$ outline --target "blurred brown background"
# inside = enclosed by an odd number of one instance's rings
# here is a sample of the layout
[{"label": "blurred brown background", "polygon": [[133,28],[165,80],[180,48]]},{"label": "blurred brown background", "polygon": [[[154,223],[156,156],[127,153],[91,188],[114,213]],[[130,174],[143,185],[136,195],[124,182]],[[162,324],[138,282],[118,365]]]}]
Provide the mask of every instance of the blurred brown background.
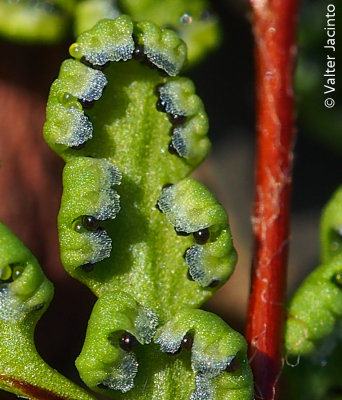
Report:
[{"label": "blurred brown background", "polygon": [[[87,288],[67,276],[59,262],[56,226],[55,222],[61,194],[61,171],[63,163],[44,143],[42,136],[45,108],[49,87],[58,72],[60,61],[67,57],[67,50],[72,38],[56,46],[24,46],[0,41],[0,157],[2,164],[0,172],[0,219],[10,227],[30,248],[40,261],[48,276],[55,284],[56,294],[51,306],[39,324],[36,335],[39,351],[47,362],[64,374],[77,381],[78,377],[74,365],[74,360],[80,351],[89,314],[95,299]],[[197,91],[204,101],[211,122],[210,135],[213,145],[212,153],[205,163],[195,172],[195,176],[213,190],[229,213],[232,231],[239,258],[237,269],[233,276],[205,307],[219,314],[235,328],[243,332],[246,306],[248,295],[251,252],[252,248],[250,218],[253,200],[254,129],[253,46],[248,10],[244,2],[218,0],[214,2],[218,13],[222,19],[224,40],[219,50],[209,56],[205,62],[187,74],[196,82]],[[304,127],[299,127],[295,159],[289,287],[289,292],[318,262],[318,225],[320,210],[339,183],[340,162],[338,158],[303,134]],[[2,399],[12,399],[16,396],[1,394]]]}]

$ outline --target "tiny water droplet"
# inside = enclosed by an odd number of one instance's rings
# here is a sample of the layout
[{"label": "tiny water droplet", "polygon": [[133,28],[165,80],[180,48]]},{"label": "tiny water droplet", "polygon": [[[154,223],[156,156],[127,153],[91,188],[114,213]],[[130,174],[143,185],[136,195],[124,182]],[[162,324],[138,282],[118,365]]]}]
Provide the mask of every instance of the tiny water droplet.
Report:
[{"label": "tiny water droplet", "polygon": [[24,267],[19,265],[18,265],[14,267],[12,273],[12,279],[15,280],[19,278],[23,272],[24,271]]},{"label": "tiny water droplet", "polygon": [[73,97],[70,93],[66,92],[65,92],[60,95],[60,100],[63,105],[69,104],[73,99]]},{"label": "tiny water droplet", "polygon": [[76,97],[67,92],[63,92],[65,93],[61,93],[58,97],[60,103],[65,107],[71,109],[75,109],[82,110],[82,105],[78,102]]},{"label": "tiny water droplet", "polygon": [[188,24],[192,23],[192,18],[190,14],[188,13],[184,13],[180,18],[180,22],[183,24]]},{"label": "tiny water droplet", "polygon": [[77,59],[80,59],[82,56],[81,46],[77,43],[73,43],[69,48],[69,54],[73,57]]},{"label": "tiny water droplet", "polygon": [[78,233],[81,233],[86,231],[82,224],[81,220],[79,218],[73,222],[72,229]]}]

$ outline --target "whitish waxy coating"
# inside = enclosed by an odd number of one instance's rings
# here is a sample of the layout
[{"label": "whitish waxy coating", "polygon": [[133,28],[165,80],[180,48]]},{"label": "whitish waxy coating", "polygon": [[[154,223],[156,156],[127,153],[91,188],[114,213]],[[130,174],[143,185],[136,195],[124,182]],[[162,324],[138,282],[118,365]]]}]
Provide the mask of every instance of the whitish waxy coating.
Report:
[{"label": "whitish waxy coating", "polygon": [[207,229],[208,238],[204,243],[192,245],[185,253],[185,258],[188,265],[190,276],[202,286],[208,286],[212,283],[218,285],[226,281],[232,273],[234,269],[236,261],[236,253],[232,243],[232,239],[229,231],[227,228],[228,218],[223,208],[208,189],[198,182],[191,178],[187,178],[173,185],[164,188],[161,195],[158,200],[158,206],[178,232],[191,233],[196,234],[196,232]]},{"label": "whitish waxy coating", "polygon": [[16,394],[21,397],[30,398],[45,398],[79,400],[94,400],[93,396],[89,395],[46,364],[37,353],[34,343],[34,330],[37,322],[48,306],[53,296],[53,287],[50,281],[46,278],[36,260],[30,252],[11,231],[0,222],[0,355],[0,388]]},{"label": "whitish waxy coating", "polygon": [[234,400],[247,400],[253,398],[252,381],[252,374],[247,359],[247,348],[244,338],[225,324],[220,318],[213,314],[200,310],[184,310],[158,330],[155,340],[161,347],[161,351],[169,353],[175,353],[181,348],[184,337],[189,334],[193,341],[191,348],[191,366],[195,377],[196,387],[190,398],[192,400],[228,399],[234,391]]},{"label": "whitish waxy coating", "polygon": [[133,24],[131,20],[128,16],[121,16],[114,20],[103,20],[99,23],[90,31],[85,32],[80,35],[75,43],[70,48],[70,55],[80,60],[82,57],[93,66],[102,66],[108,62],[113,61],[127,60],[132,58],[134,47],[134,42],[132,37],[133,31]]},{"label": "whitish waxy coating", "polygon": [[176,80],[168,80],[167,83],[159,88],[159,97],[161,102],[165,104],[165,111],[172,115],[179,115],[185,117],[185,122],[173,128],[172,133],[172,144],[180,156],[195,162],[201,160],[203,153],[207,153],[210,148],[210,143],[206,135],[208,130],[208,122],[201,99],[195,93],[195,88],[193,83],[189,79],[183,78],[179,78]]},{"label": "whitish waxy coating", "polygon": [[166,112],[173,114],[177,114],[187,116],[192,116],[204,110],[202,101],[195,93],[195,88],[193,82],[186,78],[179,78],[175,80],[170,80],[164,85],[159,88],[160,99],[166,103],[165,106]]},{"label": "whitish waxy coating", "polygon": [[92,226],[88,228],[82,220],[82,216],[89,216],[101,221],[115,218],[120,209],[119,196],[112,186],[120,184],[122,174],[107,159],[96,159],[84,157],[79,157],[67,163],[63,173],[64,188],[60,213],[58,217],[62,262],[66,269],[72,274],[74,269],[85,264],[98,262],[109,256],[112,246],[112,241],[106,232],[94,221]]},{"label": "whitish waxy coating", "polygon": [[79,146],[83,144],[92,137],[93,128],[88,118],[84,114],[80,101],[87,102],[92,102],[98,100],[101,96],[103,90],[107,83],[105,75],[101,72],[88,67],[74,60],[66,60],[61,67],[59,77],[53,84],[50,91],[48,107],[47,108],[47,117],[44,128],[44,136],[49,145],[56,151],[62,151],[69,147]]},{"label": "whitish waxy coating", "polygon": [[168,75],[173,76],[177,75],[183,66],[186,59],[186,46],[184,42],[180,40],[177,34],[171,30],[165,29],[161,29],[151,22],[145,21],[137,23],[135,31],[136,39],[136,44],[143,46],[144,53],[152,64],[165,71]]},{"label": "whitish waxy coating", "polygon": [[59,79],[55,81],[52,87],[56,89],[56,91],[60,97],[64,94],[70,94],[82,101],[91,102],[97,100],[101,97],[103,90],[107,83],[107,80],[105,76],[102,72],[86,66],[76,61],[77,60],[68,59],[62,63],[59,75]]},{"label": "whitish waxy coating", "polygon": [[140,305],[129,295],[123,292],[113,292],[102,296],[97,302],[94,308],[89,322],[86,339],[81,353],[76,362],[81,377],[88,386],[94,390],[116,390],[124,393],[134,388],[134,379],[138,371],[138,362],[133,348],[122,348],[121,337],[128,332],[141,344],[147,344],[151,342],[158,324],[158,317],[150,310]]},{"label": "whitish waxy coating", "polygon": [[227,217],[226,213],[222,207],[217,201],[213,194],[202,184],[191,178],[186,178],[176,184],[163,188],[162,193],[158,200],[158,205],[169,221],[173,225],[177,231],[182,231],[187,233],[191,233],[210,227],[216,232],[227,225]]}]

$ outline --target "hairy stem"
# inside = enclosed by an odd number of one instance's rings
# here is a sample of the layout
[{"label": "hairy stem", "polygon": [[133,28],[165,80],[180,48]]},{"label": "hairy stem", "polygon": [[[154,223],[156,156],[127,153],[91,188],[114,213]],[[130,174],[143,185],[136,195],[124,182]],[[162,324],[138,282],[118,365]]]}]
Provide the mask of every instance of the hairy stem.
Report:
[{"label": "hairy stem", "polygon": [[247,329],[247,339],[249,343],[249,353],[255,378],[256,398],[265,400],[278,399],[277,382],[281,369],[286,278],[286,270],[288,247],[290,200],[294,133],[293,70],[296,51],[295,41],[298,0],[283,1],[279,0],[251,0],[253,15],[253,26],[255,43],[257,98],[257,144],[255,204],[252,222],[255,240],[251,294],[249,302]]}]

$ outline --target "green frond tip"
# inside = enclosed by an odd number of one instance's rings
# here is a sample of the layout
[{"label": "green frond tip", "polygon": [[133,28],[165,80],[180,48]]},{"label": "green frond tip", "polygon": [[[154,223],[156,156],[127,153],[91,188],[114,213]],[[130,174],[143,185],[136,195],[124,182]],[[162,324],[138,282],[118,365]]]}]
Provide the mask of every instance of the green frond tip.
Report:
[{"label": "green frond tip", "polygon": [[[197,246],[193,236],[183,237],[177,234],[156,206],[165,184],[177,182],[189,174],[207,155],[210,145],[207,135],[208,123],[202,102],[195,92],[194,84],[188,79],[168,76],[169,60],[177,64],[178,51],[185,45],[173,33],[161,29],[150,23],[134,23],[125,15],[113,20],[104,20],[82,35],[70,49],[76,60],[66,60],[62,65],[58,79],[51,86],[44,135],[49,145],[67,161],[63,174],[64,189],[58,221],[62,263],[68,272],[86,284],[98,295],[114,288],[138,288],[136,298],[147,306],[154,304],[156,298],[154,281],[158,278],[161,291],[169,294],[154,307],[163,316],[174,311],[170,303],[180,306],[185,302],[173,302],[175,283],[182,277],[180,293],[188,291],[186,304],[190,303],[195,307],[204,302],[231,274],[236,260],[225,212],[204,187],[192,180],[188,180],[187,187],[201,187],[188,193],[186,199],[194,204],[198,193],[198,208],[203,210],[195,217],[211,231],[211,240],[202,248]],[[148,42],[156,57],[144,53]],[[210,219],[213,214],[222,219],[220,225]],[[103,71],[97,69],[101,64],[110,62]],[[192,246],[185,261],[182,254]],[[142,50],[139,40],[145,41]],[[190,267],[190,280],[186,275]],[[157,271],[164,265],[162,273]]]},{"label": "green frond tip", "polygon": [[46,398],[59,400],[90,400],[94,398],[76,385],[72,383],[46,364],[40,357],[34,345],[34,333],[35,325],[48,306],[53,296],[53,287],[43,273],[36,260],[30,252],[9,229],[0,222],[0,388],[25,398],[36,399]]},{"label": "green frond tip", "polygon": [[[213,315],[193,310],[203,304],[232,274],[237,259],[225,211],[208,189],[187,175],[207,156],[210,146],[207,136],[208,122],[203,105],[191,80],[177,76],[186,59],[186,47],[173,31],[159,28],[151,22],[134,22],[126,15],[113,20],[103,20],[81,35],[69,49],[74,59],[63,62],[58,78],[51,87],[44,130],[46,141],[66,162],[63,174],[63,193],[58,221],[62,264],[67,271],[90,288],[99,297],[90,318],[83,350],[76,362],[81,378],[93,390],[114,398],[143,399],[218,400],[223,392],[233,400],[251,400],[253,391],[251,375],[246,356],[246,344],[243,338]],[[193,335],[194,345],[192,354],[184,352],[175,357],[164,351],[164,342],[155,342],[157,328],[170,330],[179,327]]]}]

